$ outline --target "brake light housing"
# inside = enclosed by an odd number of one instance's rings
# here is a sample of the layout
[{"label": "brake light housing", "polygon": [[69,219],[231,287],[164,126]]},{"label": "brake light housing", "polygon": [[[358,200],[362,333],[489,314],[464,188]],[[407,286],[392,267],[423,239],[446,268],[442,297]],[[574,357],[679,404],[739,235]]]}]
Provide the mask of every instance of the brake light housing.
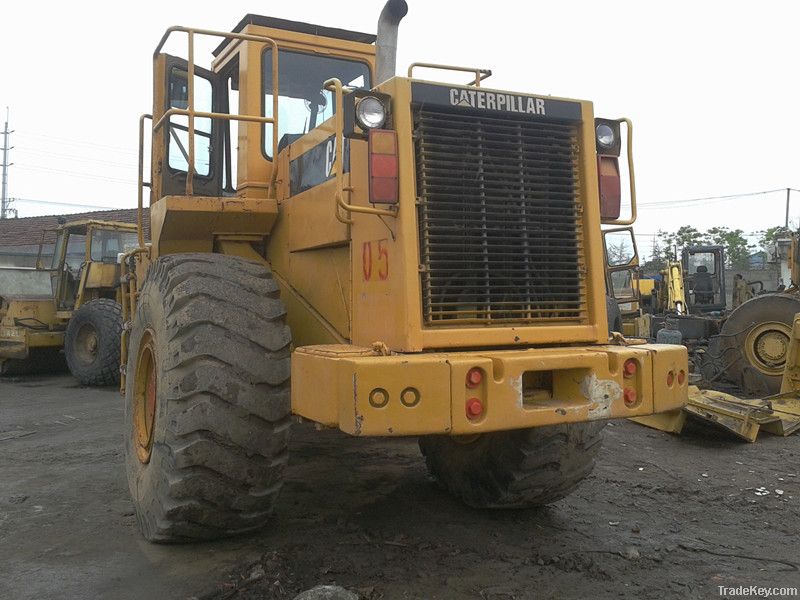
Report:
[{"label": "brake light housing", "polygon": [[368,134],[369,176],[369,199],[372,204],[397,204],[399,200],[399,175],[397,134],[394,130],[378,129],[371,129]]}]

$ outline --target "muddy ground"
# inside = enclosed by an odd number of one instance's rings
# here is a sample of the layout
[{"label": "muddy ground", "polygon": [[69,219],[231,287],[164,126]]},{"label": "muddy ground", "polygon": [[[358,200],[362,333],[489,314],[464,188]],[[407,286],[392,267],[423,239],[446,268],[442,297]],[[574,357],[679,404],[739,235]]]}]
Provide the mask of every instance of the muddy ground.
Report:
[{"label": "muddy ground", "polygon": [[369,599],[422,598],[503,600],[526,598],[720,598],[719,586],[800,587],[800,436],[778,438],[766,434],[754,445],[696,426],[678,438],[623,421],[607,427],[606,442],[595,472],[573,496],[539,511],[481,512],[464,507],[435,487],[413,440],[354,440],[332,431],[317,432],[310,426],[296,427],[288,478],[273,524],[261,533],[244,539],[191,546],[153,546],[138,537],[126,487],[121,454],[122,402],[116,390],[79,388],[68,375],[0,381],[0,598],[30,599],[93,598],[186,598],[222,599],[291,598],[299,591],[321,583],[339,583]]}]

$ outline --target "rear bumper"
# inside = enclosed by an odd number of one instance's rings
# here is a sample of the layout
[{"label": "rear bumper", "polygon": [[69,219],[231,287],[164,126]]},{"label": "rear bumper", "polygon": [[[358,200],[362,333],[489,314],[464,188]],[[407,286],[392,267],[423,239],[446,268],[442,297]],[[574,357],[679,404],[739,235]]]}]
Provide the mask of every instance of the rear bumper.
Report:
[{"label": "rear bumper", "polygon": [[[390,436],[436,434],[465,435],[484,432],[655,414],[683,407],[688,399],[688,365],[686,347],[667,345],[599,346],[475,352],[454,352],[381,356],[366,348],[342,345],[299,347],[292,356],[292,408],[294,413],[354,435]],[[467,417],[466,404],[477,397],[484,411],[478,418]],[[468,370],[478,367],[483,379],[477,386],[469,387],[466,382]],[[634,358],[637,368],[633,376],[624,376],[623,363]]]},{"label": "rear bumper", "polygon": [[0,358],[23,360],[27,359],[31,348],[50,347],[62,347],[64,340],[64,331],[40,331],[18,326],[1,326],[0,331]]}]

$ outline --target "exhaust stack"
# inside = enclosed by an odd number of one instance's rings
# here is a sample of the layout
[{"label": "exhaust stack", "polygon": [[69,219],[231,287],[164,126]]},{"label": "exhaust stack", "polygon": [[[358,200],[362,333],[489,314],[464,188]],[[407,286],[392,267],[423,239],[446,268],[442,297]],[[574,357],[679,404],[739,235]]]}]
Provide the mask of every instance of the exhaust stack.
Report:
[{"label": "exhaust stack", "polygon": [[408,11],[408,6],[405,0],[388,0],[385,5],[380,15],[378,23],[376,46],[377,51],[376,62],[376,84],[382,83],[395,75],[397,45],[399,24]]}]

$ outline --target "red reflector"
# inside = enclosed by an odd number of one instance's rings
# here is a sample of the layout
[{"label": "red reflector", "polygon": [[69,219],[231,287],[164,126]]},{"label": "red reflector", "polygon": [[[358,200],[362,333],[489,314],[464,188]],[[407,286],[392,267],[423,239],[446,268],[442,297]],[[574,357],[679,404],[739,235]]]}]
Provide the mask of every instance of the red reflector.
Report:
[{"label": "red reflector", "polygon": [[606,220],[615,220],[620,217],[621,207],[621,187],[619,163],[617,157],[609,156],[598,156],[598,172],[600,199],[600,205],[601,219]]},{"label": "red reflector", "polygon": [[667,376],[667,378],[666,382],[668,387],[672,386],[674,382],[675,376],[673,371],[670,371]]},{"label": "red reflector", "polygon": [[482,381],[483,376],[482,371],[478,368],[473,368],[468,371],[467,376],[467,387],[472,388],[477,387]]},{"label": "red reflector", "polygon": [[636,374],[637,368],[637,362],[633,359],[628,359],[624,364],[623,371],[625,377],[632,377]]},{"label": "red reflector", "polygon": [[374,129],[369,131],[369,199],[372,204],[396,204],[399,200],[397,141],[397,135],[395,131],[389,130],[378,130]]},{"label": "red reflector", "polygon": [[626,388],[623,394],[624,398],[624,402],[627,406],[631,406],[637,403],[637,394],[635,390],[630,388]]},{"label": "red reflector", "polygon": [[686,377],[686,374],[682,369],[679,373],[677,378],[678,380],[679,385],[683,385],[685,381]]},{"label": "red reflector", "polygon": [[481,402],[478,398],[472,398],[467,401],[466,406],[466,412],[468,417],[473,419],[478,417],[482,415],[483,411],[483,406]]},{"label": "red reflector", "polygon": [[374,178],[395,178],[398,176],[397,167],[397,159],[396,155],[390,155],[372,154],[370,157],[370,175]]}]

